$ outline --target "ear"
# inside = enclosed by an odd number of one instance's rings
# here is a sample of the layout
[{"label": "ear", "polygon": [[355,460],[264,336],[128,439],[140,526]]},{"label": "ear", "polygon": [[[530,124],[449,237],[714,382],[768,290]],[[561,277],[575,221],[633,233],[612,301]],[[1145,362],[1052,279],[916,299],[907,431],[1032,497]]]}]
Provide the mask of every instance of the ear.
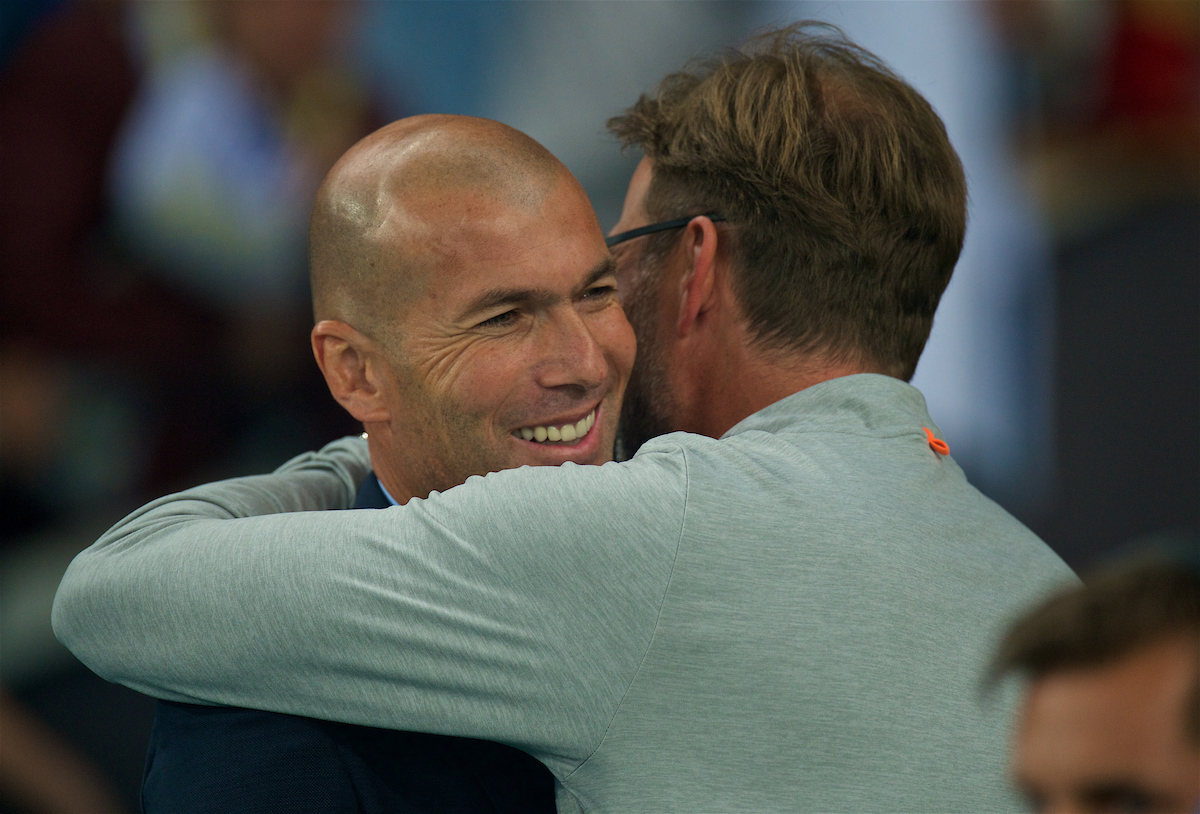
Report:
[{"label": "ear", "polygon": [[683,247],[690,264],[680,281],[680,292],[681,298],[677,322],[677,333],[680,338],[686,338],[695,328],[697,323],[716,303],[718,290],[717,279],[717,256],[718,234],[713,222],[707,216],[697,216],[687,225],[683,241]]},{"label": "ear", "polygon": [[315,325],[311,333],[311,341],[314,355],[333,397],[356,419],[364,424],[385,421],[390,418],[383,392],[382,363],[378,348],[374,342],[350,325],[336,320],[322,320]]}]

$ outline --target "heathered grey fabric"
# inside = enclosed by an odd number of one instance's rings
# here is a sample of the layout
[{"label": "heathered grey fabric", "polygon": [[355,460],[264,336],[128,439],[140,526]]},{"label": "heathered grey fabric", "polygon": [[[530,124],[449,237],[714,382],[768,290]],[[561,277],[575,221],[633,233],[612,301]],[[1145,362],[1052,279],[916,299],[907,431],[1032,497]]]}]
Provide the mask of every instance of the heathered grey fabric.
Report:
[{"label": "heathered grey fabric", "polygon": [[922,427],[934,428],[918,390],[886,376],[862,375],[829,381],[793,395],[748,418],[719,440],[679,433],[651,441],[631,462],[594,467],[525,468],[496,473],[407,506],[369,512],[314,511],[348,507],[368,464],[364,442],[350,438],[294,460],[273,475],[215,483],[162,499],[123,520],[71,565],[56,600],[54,622],[59,638],[100,675],[162,698],[253,707],[355,723],[492,739],[522,747],[546,763],[558,778],[560,811],[667,812],[864,811],[998,811],[1015,809],[1003,779],[1011,700],[980,699],[980,670],[1003,625],[1026,604],[1074,575],[1046,545],[967,483],[956,463],[931,451]]}]

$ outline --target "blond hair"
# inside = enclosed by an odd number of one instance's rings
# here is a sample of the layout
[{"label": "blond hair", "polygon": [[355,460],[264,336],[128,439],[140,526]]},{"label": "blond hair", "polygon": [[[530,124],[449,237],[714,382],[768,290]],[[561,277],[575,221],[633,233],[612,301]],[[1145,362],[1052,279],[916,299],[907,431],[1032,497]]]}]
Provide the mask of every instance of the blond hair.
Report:
[{"label": "blond hair", "polygon": [[[716,211],[731,223],[736,294],[758,339],[768,345],[824,354],[867,364],[904,379],[910,378],[929,334],[934,313],[961,250],[966,226],[966,185],[962,168],[938,116],[923,98],[870,53],[847,41],[838,28],[818,23],[800,23],[753,38],[741,49],[666,78],[654,96],[647,95],[607,125],[625,145],[638,146],[653,162],[653,177],[645,205],[654,221]],[[655,236],[660,247],[678,235]]]}]

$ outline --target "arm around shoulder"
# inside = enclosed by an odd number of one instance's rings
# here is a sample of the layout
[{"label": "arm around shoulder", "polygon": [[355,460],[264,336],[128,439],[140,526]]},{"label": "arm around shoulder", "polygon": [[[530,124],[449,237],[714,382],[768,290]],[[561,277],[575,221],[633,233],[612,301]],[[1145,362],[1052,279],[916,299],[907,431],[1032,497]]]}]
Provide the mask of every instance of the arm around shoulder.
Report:
[{"label": "arm around shoulder", "polygon": [[118,680],[118,674],[107,665],[108,657],[114,657],[123,650],[109,645],[110,637],[130,634],[129,624],[139,621],[122,616],[119,600],[152,588],[159,568],[171,568],[172,557],[188,558],[188,547],[203,545],[207,537],[202,531],[212,523],[262,515],[349,508],[370,467],[365,439],[349,437],[328,444],[322,450],[297,456],[269,475],[245,477],[208,484],[155,500],[122,519],[90,547],[77,556],[65,574],[55,598],[52,620],[56,635],[72,652],[100,675]]},{"label": "arm around shoulder", "polygon": [[[651,641],[679,545],[688,488],[683,455],[668,453],[602,466],[525,467],[470,479],[462,486],[380,511],[323,511],[237,518],[229,507],[200,518],[195,507],[156,518],[153,506],[113,530],[69,570],[56,605],[56,631],[81,660],[104,677],[158,697],[242,706],[383,727],[483,738],[519,745],[564,772],[595,748]],[[242,501],[246,484],[232,483]]]}]

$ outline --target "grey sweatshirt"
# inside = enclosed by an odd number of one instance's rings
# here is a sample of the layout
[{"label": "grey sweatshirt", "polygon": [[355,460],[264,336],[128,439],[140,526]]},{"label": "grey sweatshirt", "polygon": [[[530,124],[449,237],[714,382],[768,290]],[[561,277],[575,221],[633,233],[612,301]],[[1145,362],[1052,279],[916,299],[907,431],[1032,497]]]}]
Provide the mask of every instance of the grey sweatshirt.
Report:
[{"label": "grey sweatshirt", "polygon": [[996,811],[1016,809],[1004,773],[1012,695],[981,698],[980,673],[998,633],[1023,606],[1074,575],[1044,543],[970,485],[952,459],[932,450],[923,427],[937,433],[918,391],[888,376],[860,375],[828,381],[790,396],[744,420],[719,440],[679,432],[653,440],[627,463],[516,469],[487,475],[403,507],[369,512],[323,511],[348,508],[369,464],[364,441],[349,438],[293,460],[272,475],[224,481],[162,498],[121,521],[71,564],[55,601],[54,624],[58,637],[98,674],[159,698],[250,707],[361,724],[497,740],[527,750],[555,773],[561,812]]}]

